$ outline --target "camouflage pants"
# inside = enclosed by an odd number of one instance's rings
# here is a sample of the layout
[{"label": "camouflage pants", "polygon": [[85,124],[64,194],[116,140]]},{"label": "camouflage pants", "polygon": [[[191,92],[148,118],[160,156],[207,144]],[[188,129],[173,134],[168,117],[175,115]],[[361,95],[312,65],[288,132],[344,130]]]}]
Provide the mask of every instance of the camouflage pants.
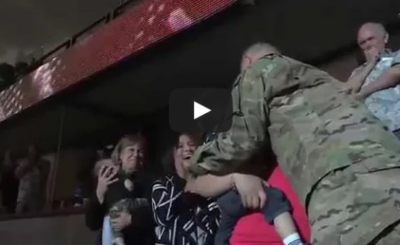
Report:
[{"label": "camouflage pants", "polygon": [[310,201],[308,208],[309,217],[312,229],[313,244],[318,245],[322,244],[337,245],[393,245],[400,244],[400,169],[391,169],[373,172],[367,172],[357,171],[354,167],[350,167],[331,174],[324,178],[318,185],[312,195]]},{"label": "camouflage pants", "polygon": [[[114,204],[109,211],[110,220],[111,219],[117,218],[121,212],[125,211],[130,213],[130,212],[138,207],[146,206],[148,203],[147,199],[143,198],[138,198],[134,199],[123,199]],[[111,226],[112,227],[113,243],[114,244],[121,245],[125,244],[123,238],[123,234],[122,232],[115,229]]]}]

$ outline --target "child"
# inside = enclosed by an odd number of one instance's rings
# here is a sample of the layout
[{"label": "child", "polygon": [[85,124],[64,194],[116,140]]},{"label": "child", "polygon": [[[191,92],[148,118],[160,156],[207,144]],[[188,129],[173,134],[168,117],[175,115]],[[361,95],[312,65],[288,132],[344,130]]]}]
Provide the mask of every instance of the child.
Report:
[{"label": "child", "polygon": [[[264,190],[266,194],[267,198],[266,202],[262,210],[267,221],[270,223],[274,224],[276,230],[285,245],[305,245],[302,241],[298,233],[290,213],[291,211],[291,206],[284,193],[280,190],[276,188],[265,186]],[[219,228],[215,238],[215,245],[228,245],[233,230],[238,220],[249,212],[242,204],[241,197],[234,189],[223,194],[216,200],[221,212],[221,219]],[[217,134],[214,133],[206,135],[206,142],[216,139],[215,138]]]},{"label": "child", "polygon": [[[267,199],[262,211],[264,214],[267,221],[274,224],[278,234],[282,239],[283,243],[286,245],[304,245],[297,231],[290,213],[291,207],[284,193],[277,188],[269,187],[265,187]],[[243,207],[241,199],[239,195],[236,191],[232,190],[224,194],[216,200],[218,205],[219,205],[221,212],[220,226],[215,239],[215,245],[228,245],[234,227],[240,218],[247,214],[248,210],[244,207]]]}]

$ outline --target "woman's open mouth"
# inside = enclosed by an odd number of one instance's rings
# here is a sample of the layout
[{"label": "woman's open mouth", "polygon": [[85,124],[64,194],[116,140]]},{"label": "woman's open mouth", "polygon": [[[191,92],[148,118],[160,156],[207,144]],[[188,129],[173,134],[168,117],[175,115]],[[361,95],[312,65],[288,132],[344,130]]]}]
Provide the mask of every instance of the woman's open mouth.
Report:
[{"label": "woman's open mouth", "polygon": [[189,159],[193,156],[191,155],[186,155],[185,157],[184,155],[182,159],[185,160],[191,160]]}]

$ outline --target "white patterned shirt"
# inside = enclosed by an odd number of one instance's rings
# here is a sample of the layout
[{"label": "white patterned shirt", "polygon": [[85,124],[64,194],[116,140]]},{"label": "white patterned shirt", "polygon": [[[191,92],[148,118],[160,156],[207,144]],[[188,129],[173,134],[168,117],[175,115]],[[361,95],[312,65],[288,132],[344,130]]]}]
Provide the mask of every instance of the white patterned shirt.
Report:
[{"label": "white patterned shirt", "polygon": [[203,198],[202,201],[198,202],[194,205],[187,199],[188,194],[183,192],[186,181],[175,175],[170,175],[156,181],[153,186],[152,191],[152,207],[155,221],[157,225],[156,230],[156,245],[214,245],[214,237],[219,225],[220,212],[216,202],[211,202]]},{"label": "white patterned shirt", "polygon": [[[400,129],[400,86],[389,88],[373,93],[365,99],[365,104],[370,111],[388,127],[390,131],[395,131]],[[400,64],[400,51],[394,52],[387,50],[381,55],[380,59],[367,77],[363,86],[363,87],[371,83],[376,82],[379,77],[387,70],[391,67],[395,65]],[[363,68],[364,65],[357,68],[353,71],[352,75],[358,72]]]}]

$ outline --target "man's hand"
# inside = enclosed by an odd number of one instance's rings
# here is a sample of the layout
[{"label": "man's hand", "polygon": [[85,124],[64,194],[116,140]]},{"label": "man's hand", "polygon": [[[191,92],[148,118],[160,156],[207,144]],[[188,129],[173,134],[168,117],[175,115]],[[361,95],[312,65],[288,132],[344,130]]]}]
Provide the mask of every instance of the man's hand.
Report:
[{"label": "man's hand", "polygon": [[267,198],[264,189],[265,182],[259,178],[255,176],[242,174],[233,174],[233,182],[236,189],[242,200],[242,203],[244,207],[252,209],[260,209],[264,207]]},{"label": "man's hand", "polygon": [[358,93],[356,95],[355,93],[355,98],[361,102],[364,102],[367,96],[362,90]]},{"label": "man's hand", "polygon": [[371,49],[365,53],[366,59],[368,63],[372,62],[376,64],[376,63],[379,59],[380,56],[380,52],[375,48],[373,48]]}]

